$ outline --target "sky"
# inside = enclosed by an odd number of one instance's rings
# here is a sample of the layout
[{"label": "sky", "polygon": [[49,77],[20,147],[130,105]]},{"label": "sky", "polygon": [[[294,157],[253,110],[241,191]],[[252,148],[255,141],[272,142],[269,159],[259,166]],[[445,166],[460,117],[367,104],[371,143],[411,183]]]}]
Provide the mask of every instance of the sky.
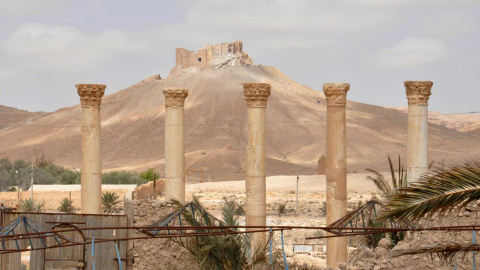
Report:
[{"label": "sky", "polygon": [[256,63],[276,67],[295,81],[321,91],[323,83],[332,82],[347,82],[352,85],[347,97],[351,100],[382,106],[407,106],[407,101],[403,82],[407,80],[430,80],[434,82],[428,109],[448,113],[480,111],[480,0],[243,0],[239,1],[217,0],[168,0],[106,1],[84,0],[80,1],[58,0],[0,0],[0,104],[30,111],[53,111],[80,103],[74,84],[83,83],[99,83],[107,85],[106,93],[111,94],[134,84],[151,75],[160,73],[165,79],[175,64],[175,48],[180,47],[196,51],[205,45],[243,40],[243,48]]}]

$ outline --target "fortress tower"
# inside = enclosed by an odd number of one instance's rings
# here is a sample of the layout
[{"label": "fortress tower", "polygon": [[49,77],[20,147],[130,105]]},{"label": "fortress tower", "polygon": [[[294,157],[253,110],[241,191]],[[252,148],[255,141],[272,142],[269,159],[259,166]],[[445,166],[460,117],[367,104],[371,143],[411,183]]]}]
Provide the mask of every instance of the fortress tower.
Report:
[{"label": "fortress tower", "polygon": [[252,64],[252,61],[248,55],[243,50],[243,45],[241,41],[237,41],[230,43],[224,43],[213,45],[208,45],[197,51],[189,51],[183,48],[176,48],[176,68],[183,68],[196,67],[200,69],[206,69],[221,65],[227,65],[231,66],[238,65],[245,65]]}]

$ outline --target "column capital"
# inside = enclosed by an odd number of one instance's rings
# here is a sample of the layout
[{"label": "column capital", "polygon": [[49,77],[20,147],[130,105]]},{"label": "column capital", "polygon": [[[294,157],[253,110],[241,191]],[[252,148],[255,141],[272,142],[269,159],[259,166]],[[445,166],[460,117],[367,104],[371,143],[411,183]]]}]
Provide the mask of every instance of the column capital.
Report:
[{"label": "column capital", "polygon": [[323,86],[323,90],[326,97],[327,102],[327,106],[346,106],[346,100],[347,92],[350,88],[350,84],[348,83],[325,83]]},{"label": "column capital", "polygon": [[433,81],[405,81],[404,84],[405,85],[408,102],[410,104],[428,105],[429,96],[431,95],[431,89],[433,85]]},{"label": "column capital", "polygon": [[246,101],[248,107],[266,107],[267,105],[268,97],[270,96],[271,90],[271,85],[267,83],[242,83],[242,85],[244,89],[244,94]]},{"label": "column capital", "polygon": [[100,107],[103,95],[104,95],[105,91],[106,85],[100,84],[76,84],[77,92],[80,97],[82,107]]},{"label": "column capital", "polygon": [[164,88],[163,91],[165,98],[165,107],[184,107],[185,98],[188,96],[188,90],[184,88]]}]

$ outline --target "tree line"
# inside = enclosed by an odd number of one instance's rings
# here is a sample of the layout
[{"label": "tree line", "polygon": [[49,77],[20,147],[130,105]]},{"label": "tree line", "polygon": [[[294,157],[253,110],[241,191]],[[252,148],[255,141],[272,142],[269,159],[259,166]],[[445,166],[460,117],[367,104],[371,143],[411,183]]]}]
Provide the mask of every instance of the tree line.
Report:
[{"label": "tree line", "polygon": [[[59,184],[67,185],[72,184],[80,184],[81,172],[77,170],[71,170],[55,164],[49,159],[43,156],[32,161],[23,159],[19,159],[12,161],[8,158],[4,158],[0,159],[0,191],[15,191],[19,185],[22,190],[29,190],[31,183],[31,178],[33,173],[33,182],[40,185]],[[153,179],[154,169],[151,168],[139,174],[123,171],[113,171],[102,174],[102,184],[143,184]],[[156,173],[157,177],[160,174]]]}]

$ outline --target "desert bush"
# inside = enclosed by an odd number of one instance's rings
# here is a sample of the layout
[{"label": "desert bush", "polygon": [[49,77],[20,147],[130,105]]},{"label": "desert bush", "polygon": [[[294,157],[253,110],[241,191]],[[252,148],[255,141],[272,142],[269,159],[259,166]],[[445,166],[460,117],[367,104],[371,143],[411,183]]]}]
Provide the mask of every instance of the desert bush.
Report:
[{"label": "desert bush", "polygon": [[233,211],[234,215],[241,216],[245,215],[244,203],[240,203],[232,199],[228,199],[227,197],[223,197],[224,203],[225,204],[221,207],[223,208],[228,207],[232,209],[233,209]]},{"label": "desert bush", "polygon": [[141,178],[147,181],[153,181],[153,176],[155,172],[156,176],[156,177],[158,180],[159,174],[152,168],[147,169],[147,170],[140,173],[140,178]]},{"label": "desert bush", "polygon": [[316,237],[321,237],[325,236],[325,231],[321,230],[315,230],[314,235]]},{"label": "desert bush", "polygon": [[81,174],[68,170],[64,170],[60,175],[60,183],[65,185],[72,184],[79,184],[81,179]]},{"label": "desert bush", "polygon": [[278,211],[279,215],[285,214],[286,212],[286,208],[287,202],[283,203],[280,203],[278,206]]},{"label": "desert bush", "polygon": [[39,168],[44,168],[52,164],[53,164],[53,159],[47,156],[42,152],[40,154],[39,152],[36,158],[35,157],[34,165]]},{"label": "desert bush", "polygon": [[321,209],[322,211],[324,216],[326,216],[326,201],[325,201],[323,202],[322,203]]},{"label": "desert bush", "polygon": [[146,183],[147,181],[144,179],[135,174],[123,171],[113,171],[106,173],[102,174],[102,183],[105,184],[137,184],[137,185]]}]

